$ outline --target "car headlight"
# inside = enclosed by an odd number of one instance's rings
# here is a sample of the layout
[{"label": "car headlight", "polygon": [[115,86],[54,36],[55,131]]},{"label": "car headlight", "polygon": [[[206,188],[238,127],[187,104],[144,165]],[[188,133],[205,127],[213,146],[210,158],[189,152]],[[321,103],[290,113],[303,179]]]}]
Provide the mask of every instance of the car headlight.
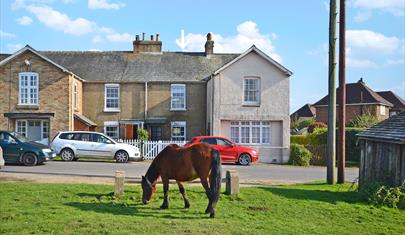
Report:
[{"label": "car headlight", "polygon": [[42,152],[48,154],[52,152],[52,150],[50,149],[42,149]]}]

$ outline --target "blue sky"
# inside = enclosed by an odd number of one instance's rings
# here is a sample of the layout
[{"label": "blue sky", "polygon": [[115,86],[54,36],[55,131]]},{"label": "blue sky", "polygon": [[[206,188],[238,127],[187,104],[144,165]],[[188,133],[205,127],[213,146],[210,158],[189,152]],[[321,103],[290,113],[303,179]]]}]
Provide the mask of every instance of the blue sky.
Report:
[{"label": "blue sky", "polygon": [[[102,0],[1,0],[0,5],[0,52],[11,53],[28,44],[38,50],[131,50],[134,36],[145,31],[148,38],[150,34],[160,33],[164,51],[202,51],[206,33],[212,32],[215,43],[214,52],[242,52],[254,44],[293,72],[291,80],[291,106],[289,110],[294,111],[305,103],[313,103],[327,94],[327,73],[328,11],[329,1],[317,0],[296,0],[262,1],[258,0],[240,1],[219,1],[203,0],[186,1]],[[391,90],[405,99],[405,0],[347,0],[347,82],[356,82],[361,76],[373,90]],[[180,30],[184,30],[186,45],[182,49],[176,42],[180,37]]]}]

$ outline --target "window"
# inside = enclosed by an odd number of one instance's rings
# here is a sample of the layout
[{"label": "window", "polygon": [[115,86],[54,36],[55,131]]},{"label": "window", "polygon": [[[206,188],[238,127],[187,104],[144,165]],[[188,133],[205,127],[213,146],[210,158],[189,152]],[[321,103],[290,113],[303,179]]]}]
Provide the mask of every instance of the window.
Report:
[{"label": "window", "polygon": [[171,87],[171,110],[186,110],[186,88],[184,84],[172,84]]},{"label": "window", "polygon": [[78,107],[78,92],[77,83],[74,83],[74,88],[73,95],[74,101],[73,99],[74,108],[77,109]]},{"label": "window", "polygon": [[222,146],[232,146],[232,144],[227,140],[220,138],[218,138],[216,139],[217,145]]},{"label": "window", "polygon": [[172,122],[171,125],[171,139],[174,141],[185,141],[186,139],[186,122],[182,121],[177,121],[179,122]]},{"label": "window", "polygon": [[385,106],[381,105],[380,108],[380,115],[385,115],[386,114],[385,110],[386,110]]},{"label": "window", "polygon": [[23,136],[27,137],[27,121],[18,121],[20,120],[16,121],[16,132]]},{"label": "window", "polygon": [[42,121],[42,138],[44,139],[49,138],[49,121]]},{"label": "window", "polygon": [[104,122],[104,134],[112,138],[113,139],[118,139],[119,135],[118,122],[110,121],[108,122]]},{"label": "window", "polygon": [[217,142],[215,138],[205,138],[200,141],[203,143],[205,143],[213,145],[217,145]]},{"label": "window", "polygon": [[260,79],[258,78],[245,78],[244,81],[244,104],[251,105],[256,105],[260,104]]},{"label": "window", "polygon": [[36,73],[29,73],[25,72],[19,74],[19,104],[22,105],[38,105],[38,74]]},{"label": "window", "polygon": [[163,139],[162,128],[161,126],[151,126],[151,140],[156,140],[154,141],[161,140]]},{"label": "window", "polygon": [[119,112],[120,110],[120,106],[119,102],[120,98],[120,93],[119,88],[120,90],[119,84],[105,84],[105,106],[104,111],[109,112]]},{"label": "window", "polygon": [[111,144],[112,142],[107,138],[106,137],[99,134],[92,134],[92,142],[102,143],[107,144]]},{"label": "window", "polygon": [[231,140],[236,143],[253,144],[270,144],[270,121],[231,121]]},{"label": "window", "polygon": [[58,137],[61,139],[70,140],[75,139],[73,138],[75,134],[73,133],[63,133]]}]

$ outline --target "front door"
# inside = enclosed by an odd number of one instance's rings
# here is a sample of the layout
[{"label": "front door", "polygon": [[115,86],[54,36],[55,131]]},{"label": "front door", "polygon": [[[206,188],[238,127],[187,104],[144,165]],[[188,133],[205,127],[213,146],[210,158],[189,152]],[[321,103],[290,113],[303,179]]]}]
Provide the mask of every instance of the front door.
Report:
[{"label": "front door", "polygon": [[39,120],[28,120],[27,135],[29,140],[34,141],[40,141],[42,140],[41,129],[41,121]]}]

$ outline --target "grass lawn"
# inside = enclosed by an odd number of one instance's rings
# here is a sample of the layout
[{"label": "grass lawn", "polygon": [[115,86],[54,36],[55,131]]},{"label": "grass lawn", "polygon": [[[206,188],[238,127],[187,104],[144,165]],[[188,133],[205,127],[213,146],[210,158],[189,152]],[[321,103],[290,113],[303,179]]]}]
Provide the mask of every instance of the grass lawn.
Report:
[{"label": "grass lawn", "polygon": [[114,187],[110,185],[14,183],[8,182],[0,182],[0,234],[170,234],[303,234],[405,234],[405,211],[383,207],[379,208],[359,202],[357,194],[350,189],[350,185],[335,185],[315,184],[272,187],[243,187],[238,197],[222,195],[217,206],[216,219],[210,219],[203,212],[207,204],[207,199],[201,186],[186,186],[191,205],[191,209],[183,209],[183,201],[176,185],[170,185],[170,208],[166,210],[157,210],[162,201],[162,189],[158,187],[158,193],[150,205],[141,205],[141,190],[139,186],[127,185],[125,195],[120,198],[114,198],[111,193]]}]

